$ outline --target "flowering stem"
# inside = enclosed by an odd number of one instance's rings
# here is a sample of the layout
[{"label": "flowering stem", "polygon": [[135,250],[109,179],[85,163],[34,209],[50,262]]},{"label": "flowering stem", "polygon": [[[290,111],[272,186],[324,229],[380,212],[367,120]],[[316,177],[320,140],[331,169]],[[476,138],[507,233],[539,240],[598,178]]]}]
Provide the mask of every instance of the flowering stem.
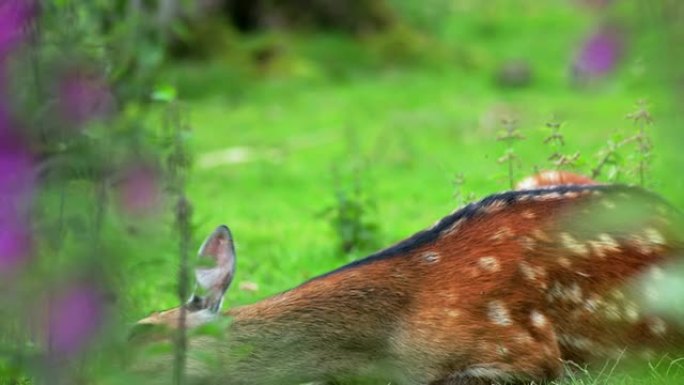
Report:
[{"label": "flowering stem", "polygon": [[176,196],[176,207],[175,216],[179,242],[178,297],[181,308],[178,331],[177,330],[174,358],[173,378],[175,385],[181,385],[185,383],[185,371],[187,344],[185,304],[189,296],[189,268],[188,263],[189,249],[192,242],[192,230],[191,223],[192,207],[186,196],[185,189],[186,175],[188,167],[188,156],[184,141],[184,132],[187,128],[183,123],[180,108],[177,101],[171,100],[168,105],[167,113],[164,122],[165,130],[170,140],[171,151],[167,159],[168,164],[170,188]]},{"label": "flowering stem", "polygon": [[[191,219],[192,209],[190,204],[182,192],[179,196],[176,208],[176,215],[177,229],[180,235],[179,244],[179,250],[180,260],[179,264],[178,293],[179,299],[182,305],[186,302],[189,295],[188,259],[191,240]],[[186,358],[187,340],[185,327],[186,323],[186,314],[185,307],[181,306],[179,325],[176,343],[174,366],[174,384],[179,385],[184,384],[184,371]]]}]

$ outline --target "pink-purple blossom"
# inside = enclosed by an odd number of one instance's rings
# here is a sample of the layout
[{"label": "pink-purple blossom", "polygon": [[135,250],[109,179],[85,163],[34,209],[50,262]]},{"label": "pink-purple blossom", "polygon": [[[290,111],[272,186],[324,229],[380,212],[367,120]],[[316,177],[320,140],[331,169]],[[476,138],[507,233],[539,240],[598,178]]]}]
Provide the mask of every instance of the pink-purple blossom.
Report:
[{"label": "pink-purple blossom", "polygon": [[120,208],[127,214],[137,216],[154,214],[160,207],[162,198],[161,177],[159,168],[143,161],[132,164],[124,168],[121,178],[117,186],[117,190]]},{"label": "pink-purple blossom", "polygon": [[52,300],[50,304],[47,330],[48,334],[48,344],[52,355],[71,356],[80,352],[91,342],[103,326],[105,307],[103,295],[99,288],[91,282],[76,282],[61,290]]},{"label": "pink-purple blossom", "polygon": [[16,132],[16,125],[12,121],[4,108],[0,104],[0,273],[11,272],[27,258],[31,251],[31,243],[29,211],[35,182],[35,169],[34,160],[21,137]]},{"label": "pink-purple blossom", "polygon": [[27,33],[27,28],[38,12],[38,3],[34,0],[2,0],[0,3],[0,58],[4,57],[25,40]]},{"label": "pink-purple blossom", "polygon": [[110,89],[103,77],[90,71],[84,70],[72,69],[62,75],[58,82],[58,102],[59,112],[66,123],[72,125],[79,127],[95,119],[105,118],[113,112],[114,104],[114,99]]},{"label": "pink-purple blossom", "polygon": [[583,76],[596,77],[605,75],[613,71],[616,67],[622,55],[622,40],[620,34],[615,29],[603,28],[588,38],[583,44],[580,49],[574,64],[574,70],[576,75]]}]

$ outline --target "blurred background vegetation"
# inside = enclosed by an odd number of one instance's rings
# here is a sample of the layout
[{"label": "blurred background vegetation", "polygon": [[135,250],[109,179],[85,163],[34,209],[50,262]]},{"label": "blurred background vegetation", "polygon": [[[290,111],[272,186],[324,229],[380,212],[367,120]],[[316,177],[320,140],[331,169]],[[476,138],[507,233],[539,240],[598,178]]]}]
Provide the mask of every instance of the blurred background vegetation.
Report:
[{"label": "blurred background vegetation", "polygon": [[464,203],[510,187],[516,181],[540,169],[570,169],[606,182],[638,184],[662,194],[678,207],[683,207],[681,108],[684,98],[683,48],[684,6],[677,1],[617,0],[361,0],[345,2],[330,0],[89,0],[4,0],[0,5],[1,114],[0,153],[2,210],[8,215],[0,221],[2,326],[0,384],[61,381],[75,383],[131,381],[115,369],[129,325],[149,312],[177,305],[191,290],[186,267],[200,242],[218,224],[229,224],[237,241],[238,273],[225,307],[248,303],[283,290],[421,230]]}]

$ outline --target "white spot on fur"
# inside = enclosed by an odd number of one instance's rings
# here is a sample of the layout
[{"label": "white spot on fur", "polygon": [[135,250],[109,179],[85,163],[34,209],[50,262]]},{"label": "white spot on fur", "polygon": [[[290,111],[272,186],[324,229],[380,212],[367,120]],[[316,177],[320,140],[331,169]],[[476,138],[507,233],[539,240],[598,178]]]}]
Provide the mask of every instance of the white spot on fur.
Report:
[{"label": "white spot on fur", "polygon": [[589,241],[589,243],[592,248],[594,252],[598,257],[602,258],[606,256],[606,252],[619,252],[620,250],[618,242],[612,237],[605,233],[603,233],[598,236],[598,240],[593,241]]},{"label": "white spot on fur", "polygon": [[619,250],[619,245],[617,241],[612,237],[606,233],[601,233],[598,238],[603,243],[604,247],[608,247],[617,251]]},{"label": "white spot on fur", "polygon": [[509,312],[505,305],[500,301],[493,301],[488,304],[488,319],[495,324],[505,326],[510,325],[512,322],[510,317]]},{"label": "white spot on fur", "polygon": [[519,267],[521,274],[522,272],[523,277],[530,281],[535,281],[537,277],[537,275],[535,269],[528,263],[524,261],[523,261],[519,263]]},{"label": "white spot on fur", "polygon": [[532,211],[530,210],[526,210],[521,213],[522,217],[528,219],[532,219],[536,218],[536,214]]},{"label": "white spot on fur", "polygon": [[640,316],[639,313],[639,309],[636,303],[632,302],[629,302],[625,304],[624,311],[625,317],[629,322],[634,323],[638,321]]},{"label": "white spot on fur", "polygon": [[459,316],[460,314],[461,313],[457,310],[453,309],[449,309],[447,312],[447,315],[452,318],[455,318]]},{"label": "white spot on fur", "polygon": [[546,275],[546,271],[540,266],[534,266],[525,261],[521,261],[518,266],[521,273],[524,278],[529,281],[538,285],[542,289],[546,289],[547,285],[545,281]]},{"label": "white spot on fur", "polygon": [[619,289],[615,289],[610,292],[610,296],[614,299],[619,300],[623,300],[625,297],[624,293],[620,290]]},{"label": "white spot on fur", "polygon": [[652,333],[657,336],[663,336],[667,331],[667,325],[662,319],[655,317],[651,319],[650,319],[648,323],[649,328]]},{"label": "white spot on fur", "polygon": [[563,299],[564,297],[564,293],[563,295],[564,290],[563,285],[562,285],[558,282],[554,282],[554,283],[551,288],[548,292],[547,294],[547,298],[551,301],[558,299]]},{"label": "white spot on fur", "polygon": [[435,252],[426,252],[422,254],[421,253],[421,258],[426,262],[431,264],[439,262],[441,258],[439,254]]},{"label": "white spot on fur", "polygon": [[543,314],[536,310],[533,310],[530,315],[530,320],[531,318],[532,325],[538,328],[544,328],[547,324],[547,319]]},{"label": "white spot on fur", "polygon": [[621,319],[622,317],[618,308],[617,304],[610,302],[612,303],[607,303],[604,308],[604,314],[606,318],[613,321],[617,321]]},{"label": "white spot on fur", "polygon": [[559,257],[558,259],[558,263],[562,266],[566,268],[570,268],[572,266],[572,262],[568,258],[564,257]]},{"label": "white spot on fur", "polygon": [[536,242],[533,238],[525,236],[524,236],[520,238],[520,242],[521,246],[527,250],[534,250],[536,247]]},{"label": "white spot on fur", "polygon": [[487,256],[479,259],[479,264],[482,269],[489,272],[496,272],[500,270],[500,265],[498,259],[492,256]]},{"label": "white spot on fur", "polygon": [[564,294],[565,299],[572,302],[577,303],[581,303],[582,301],[582,290],[578,283],[574,283],[568,288],[567,288]]},{"label": "white spot on fur", "polygon": [[604,305],[604,302],[602,298],[597,294],[592,294],[584,303],[584,307],[587,311],[591,313],[595,313],[600,307]]},{"label": "white spot on fur", "polygon": [[572,199],[576,198],[580,196],[580,192],[574,191],[567,191],[562,195],[566,198]]},{"label": "white spot on fur", "polygon": [[658,281],[661,280],[665,278],[665,274],[661,268],[657,266],[654,266],[650,268],[649,273],[650,277],[654,280]]},{"label": "white spot on fur", "polygon": [[639,234],[632,234],[629,238],[630,243],[636,248],[637,248],[640,253],[645,254],[650,254],[655,252],[654,244],[649,241],[646,237]]},{"label": "white spot on fur", "polygon": [[552,240],[550,236],[542,230],[540,229],[536,229],[532,231],[532,236],[537,240],[549,243],[553,241]]},{"label": "white spot on fur", "polygon": [[649,242],[658,245],[665,245],[666,243],[665,237],[657,230],[653,228],[648,228],[644,231],[645,235]]},{"label": "white spot on fur", "polygon": [[588,241],[589,246],[591,247],[595,255],[600,258],[604,258],[606,255],[605,251],[601,245],[600,242],[596,241]]},{"label": "white spot on fur", "polygon": [[589,253],[589,251],[586,245],[581,243],[578,241],[568,233],[561,233],[560,236],[562,245],[569,250],[574,253],[578,255],[585,256]]},{"label": "white spot on fur", "polygon": [[498,229],[490,238],[490,240],[495,241],[501,241],[512,238],[514,236],[514,232],[508,227],[507,226],[503,226]]}]

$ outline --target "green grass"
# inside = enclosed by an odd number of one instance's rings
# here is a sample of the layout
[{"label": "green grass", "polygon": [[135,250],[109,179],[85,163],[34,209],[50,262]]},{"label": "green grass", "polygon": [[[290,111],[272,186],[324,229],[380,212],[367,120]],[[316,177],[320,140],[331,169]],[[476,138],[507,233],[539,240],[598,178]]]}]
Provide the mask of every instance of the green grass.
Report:
[{"label": "green grass", "polygon": [[[451,21],[429,36],[419,37],[405,52],[394,57],[386,51],[396,38],[356,41],[335,35],[262,37],[253,44],[267,44],[274,39],[285,51],[265,73],[249,67],[244,56],[232,53],[208,63],[178,63],[167,70],[165,78],[179,86],[181,96],[188,95],[189,117],[194,130],[191,142],[196,161],[187,190],[194,207],[196,245],[218,224],[229,224],[237,241],[238,269],[233,286],[228,292],[225,307],[253,302],[363,256],[364,252],[342,256],[335,248],[337,241],[329,222],[320,213],[335,203],[335,169],[348,181],[354,164],[363,164],[360,177],[364,190],[378,205],[372,216],[380,225],[380,243],[389,245],[431,225],[456,207],[454,179],[459,172],[465,176],[464,190],[480,197],[507,189],[506,169],[496,161],[506,150],[496,139],[500,109],[516,111],[520,129],[527,139],[515,146],[522,161],[516,172],[518,179],[550,164],[546,159],[552,151],[541,143],[548,132],[544,125],[555,115],[565,122],[566,152],[580,151],[587,171],[596,161],[596,152],[617,132],[632,132],[635,128],[625,117],[641,97],[650,100],[656,120],[654,161],[650,187],[684,208],[683,179],[676,175],[681,162],[677,149],[683,138],[673,135],[669,89],[659,84],[655,65],[637,73],[631,69],[642,60],[639,41],[616,74],[585,90],[572,88],[566,75],[576,42],[585,34],[591,19],[566,6],[547,8],[531,3],[521,9],[511,7],[508,12],[474,12],[449,15]],[[135,223],[139,231],[128,246],[142,251],[127,277],[134,307],[125,317],[131,322],[152,310],[175,306],[175,246],[172,231]],[[502,91],[494,83],[494,71],[503,59],[527,57],[536,75],[529,88]],[[604,384],[604,377],[588,376],[566,382],[572,384]],[[614,376],[610,384],[637,384],[635,378]],[[239,290],[240,282],[255,282],[259,288],[256,292]],[[637,179],[628,175],[621,180],[632,183]]]}]

